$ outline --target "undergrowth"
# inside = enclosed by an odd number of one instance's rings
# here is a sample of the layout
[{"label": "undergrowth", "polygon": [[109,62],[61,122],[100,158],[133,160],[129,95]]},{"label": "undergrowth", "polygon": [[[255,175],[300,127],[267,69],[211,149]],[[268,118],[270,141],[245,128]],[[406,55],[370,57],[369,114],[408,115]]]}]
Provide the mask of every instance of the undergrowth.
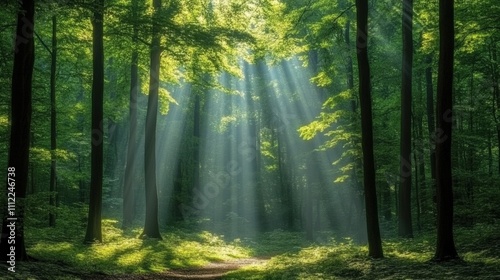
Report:
[{"label": "undergrowth", "polygon": [[[0,267],[0,279],[77,279],[94,274],[110,274],[155,273],[173,269],[202,266],[208,263],[246,257],[250,256],[250,250],[243,247],[236,242],[225,242],[222,237],[206,231],[191,231],[179,229],[170,229],[162,231],[162,240],[138,238],[142,230],[141,225],[127,230],[121,230],[119,221],[114,219],[102,219],[103,242],[88,245],[83,243],[86,223],[84,208],[81,212],[76,208],[70,208],[59,212],[57,227],[34,227],[29,224],[37,224],[36,221],[29,221],[25,231],[26,247],[27,253],[36,261],[16,263],[16,272],[3,276],[4,267]],[[50,276],[44,278],[44,272]]]},{"label": "undergrowth", "polygon": [[16,273],[4,273],[7,269],[0,264],[0,279],[91,279],[97,275],[150,274],[173,269],[198,267],[209,263],[253,256],[270,259],[262,264],[244,267],[227,275],[225,279],[500,279],[500,226],[493,224],[477,224],[472,228],[457,227],[455,231],[456,245],[462,260],[445,263],[431,263],[435,245],[435,232],[428,231],[412,239],[384,238],[383,243],[385,258],[376,260],[367,257],[367,247],[359,244],[348,238],[334,237],[332,233],[322,232],[321,242],[312,243],[306,240],[303,233],[278,230],[260,235],[256,238],[247,238],[225,241],[223,236],[190,228],[169,228],[162,231],[162,240],[137,238],[141,232],[140,224],[128,230],[122,230],[117,219],[104,219],[102,223],[104,239],[102,243],[87,245],[83,244],[86,222],[86,208],[61,206],[58,210],[58,223],[55,228],[41,227],[42,221],[28,220],[25,230],[27,253],[37,261],[16,263]]},{"label": "undergrowth", "polygon": [[420,235],[412,239],[392,239],[384,240],[383,245],[385,258],[376,260],[367,257],[368,247],[355,244],[351,239],[331,239],[329,244],[308,246],[297,251],[277,255],[264,264],[246,267],[228,274],[224,279],[347,279],[500,279],[500,245],[499,226],[479,224],[472,229],[460,228],[456,230],[456,243],[462,260],[443,263],[437,263],[430,261],[433,255],[435,246],[435,233],[431,232]]}]

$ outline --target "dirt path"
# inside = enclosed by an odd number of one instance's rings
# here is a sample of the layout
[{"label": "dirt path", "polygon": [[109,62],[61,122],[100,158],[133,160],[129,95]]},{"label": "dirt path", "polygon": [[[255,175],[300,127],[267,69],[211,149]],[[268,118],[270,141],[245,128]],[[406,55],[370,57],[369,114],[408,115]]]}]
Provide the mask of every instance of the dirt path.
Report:
[{"label": "dirt path", "polygon": [[265,262],[265,259],[253,258],[246,259],[241,259],[218,263],[211,263],[201,268],[189,269],[184,269],[165,272],[165,276],[172,277],[169,279],[218,279],[228,272],[239,269],[244,266],[255,264],[260,264]]},{"label": "dirt path", "polygon": [[256,264],[261,264],[267,261],[267,259],[261,258],[249,258],[245,259],[240,259],[217,263],[211,263],[203,267],[197,268],[184,269],[172,270],[161,273],[150,274],[128,275],[102,276],[90,278],[93,279],[105,280],[112,279],[139,280],[168,279],[218,279],[228,272],[233,271],[245,266]]}]

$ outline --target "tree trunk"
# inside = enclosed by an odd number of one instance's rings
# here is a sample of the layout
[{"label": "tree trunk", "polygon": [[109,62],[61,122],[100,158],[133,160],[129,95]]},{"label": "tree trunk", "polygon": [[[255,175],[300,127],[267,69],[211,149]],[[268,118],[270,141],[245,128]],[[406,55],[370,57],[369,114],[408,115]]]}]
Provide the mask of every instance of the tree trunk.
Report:
[{"label": "tree trunk", "polygon": [[[125,176],[123,194],[123,222],[122,227],[127,228],[131,226],[135,217],[135,208],[134,183],[136,172],[136,155],[138,146],[137,143],[137,100],[140,87],[139,83],[138,68],[138,50],[134,47],[131,58],[131,74],[129,114],[129,135],[127,151],[127,162],[125,172]],[[138,27],[136,23],[133,24],[133,37],[132,42],[134,46],[137,44],[138,31]],[[134,0],[132,4],[132,9],[133,17],[137,18],[137,0]]]},{"label": "tree trunk", "polygon": [[[492,68],[493,92],[493,104],[494,108],[493,112],[495,121],[496,123],[497,137],[499,153],[498,154],[498,174],[500,174],[500,89],[498,77],[499,73],[498,72],[498,65],[496,44],[494,43],[491,49],[491,53],[492,53],[491,57],[493,62]],[[495,105],[496,102],[496,107]]]},{"label": "tree trunk", "polygon": [[440,0],[439,13],[440,50],[438,76],[437,105],[437,131],[442,137],[437,141],[436,150],[436,165],[437,209],[437,245],[434,259],[437,261],[444,261],[459,258],[454,244],[453,227],[453,201],[452,178],[451,146],[452,144],[452,123],[450,117],[452,110],[452,104],[454,49],[454,0]]},{"label": "tree trunk", "polygon": [[425,59],[426,63],[425,75],[426,83],[426,88],[427,102],[426,106],[427,112],[427,118],[429,137],[430,164],[431,172],[431,190],[435,190],[436,168],[436,163],[435,146],[436,142],[435,135],[435,125],[433,89],[432,70],[432,54],[428,54]]},{"label": "tree trunk", "polygon": [[373,149],[373,132],[370,76],[370,71],[367,48],[368,38],[368,0],[356,0],[357,16],[357,50],[359,81],[359,90],[361,110],[362,140],[364,180],[365,203],[369,256],[375,258],[382,258],[383,256],[378,218],[377,201],[375,181],[375,169]]},{"label": "tree trunk", "polygon": [[[14,193],[15,199],[14,204],[8,204],[14,201],[10,199],[4,205],[4,216],[2,220],[2,233],[0,241],[0,261],[5,262],[15,258],[15,262],[29,260],[25,250],[24,229],[24,209],[23,205],[28,185],[29,151],[32,108],[32,79],[34,60],[34,40],[33,36],[35,7],[33,0],[21,0],[17,21],[14,62],[12,78],[11,107],[11,128],[9,154],[9,164],[7,170],[7,181],[6,190],[7,194]],[[9,243],[8,237],[15,231],[15,245]],[[9,194],[9,199],[14,197]],[[12,247],[16,249],[12,252]]]},{"label": "tree trunk", "polygon": [[192,152],[193,164],[193,176],[192,181],[193,183],[189,192],[190,197],[192,198],[193,190],[197,190],[200,189],[200,140],[200,97],[201,92],[198,88],[194,91],[195,97],[194,103],[193,126],[193,142],[194,140]]},{"label": "tree trunk", "polygon": [[156,127],[158,107],[158,95],[160,83],[160,78],[159,74],[160,68],[160,57],[161,53],[160,46],[160,29],[158,21],[160,16],[161,0],[153,0],[154,11],[153,14],[152,37],[150,60],[151,60],[150,71],[150,80],[147,112],[146,119],[145,146],[145,192],[146,202],[145,225],[141,237],[157,238],[161,240],[161,235],[159,231],[158,218],[158,199],[156,177]]},{"label": "tree trunk", "polygon": [[55,152],[57,147],[56,144],[56,136],[57,138],[56,129],[56,73],[57,51],[57,38],[56,34],[57,28],[57,20],[55,14],[52,17],[52,40],[51,61],[50,84],[50,92],[51,114],[51,157],[50,178],[50,182],[49,189],[51,193],[49,203],[52,208],[49,215],[49,226],[54,227],[56,222],[55,219],[54,208],[56,205],[57,194],[56,193],[57,189],[56,168],[56,159]]},{"label": "tree trunk", "polygon": [[412,78],[413,45],[412,32],[413,0],[403,0],[402,24],[403,44],[402,71],[401,104],[401,125],[400,129],[401,133],[400,144],[400,170],[398,220],[398,233],[400,237],[412,238],[413,236],[411,209],[411,188],[412,180],[411,175],[412,171],[411,156],[411,134]]},{"label": "tree trunk", "polygon": [[104,0],[95,0],[94,5],[94,13],[92,21],[93,29],[93,72],[92,95],[92,126],[91,141],[92,145],[91,150],[91,177],[90,196],[88,221],[86,235],[84,239],[85,243],[92,243],[96,241],[102,242],[101,218],[102,206],[103,161],[103,144],[104,140],[103,125],[103,102],[104,80],[104,64],[103,41],[103,20]]}]

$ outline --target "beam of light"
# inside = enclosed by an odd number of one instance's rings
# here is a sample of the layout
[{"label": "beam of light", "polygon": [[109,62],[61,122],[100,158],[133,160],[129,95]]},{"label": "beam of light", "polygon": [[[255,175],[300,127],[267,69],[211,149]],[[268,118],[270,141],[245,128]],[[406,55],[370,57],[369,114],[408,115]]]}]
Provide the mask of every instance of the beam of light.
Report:
[{"label": "beam of light", "polygon": [[184,131],[187,126],[187,122],[189,103],[192,96],[192,86],[188,83],[169,89],[178,105],[171,104],[168,113],[165,115],[158,114],[157,137],[157,141],[158,145],[156,151],[157,157],[157,178],[160,220],[160,225],[167,224],[168,219],[172,213],[169,213],[175,205],[172,205],[173,201],[172,196],[181,194],[173,194],[175,180],[179,161],[182,156],[182,143],[187,139],[183,139],[185,135]]}]

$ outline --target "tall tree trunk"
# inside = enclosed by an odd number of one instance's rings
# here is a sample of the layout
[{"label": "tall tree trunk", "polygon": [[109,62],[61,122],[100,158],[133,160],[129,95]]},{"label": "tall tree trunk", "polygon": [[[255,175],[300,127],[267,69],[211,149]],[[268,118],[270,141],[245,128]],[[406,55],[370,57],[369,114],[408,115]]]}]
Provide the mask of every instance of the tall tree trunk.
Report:
[{"label": "tall tree trunk", "polygon": [[49,215],[49,225],[54,228],[56,221],[56,217],[54,213],[54,208],[56,205],[57,196],[56,192],[57,190],[56,167],[56,158],[55,154],[57,146],[56,141],[57,134],[56,133],[56,73],[57,51],[57,20],[55,15],[52,16],[52,40],[51,61],[50,84],[50,93],[51,115],[51,157],[50,178],[50,182],[49,189],[51,193],[49,203],[52,209]]},{"label": "tall tree trunk", "polygon": [[102,242],[101,218],[102,206],[103,165],[103,144],[104,140],[103,125],[103,103],[104,81],[104,64],[103,41],[103,22],[104,0],[94,0],[94,12],[92,21],[93,29],[93,72],[92,95],[92,128],[91,141],[92,145],[91,150],[91,178],[89,211],[87,229],[85,239],[85,243],[92,243],[96,241]]},{"label": "tall tree trunk", "polygon": [[498,156],[498,174],[500,174],[500,90],[499,81],[498,74],[499,76],[497,54],[496,43],[493,43],[493,45],[491,48],[491,60],[493,61],[492,68],[493,95],[493,107],[494,105],[493,113],[496,124],[497,135],[498,147],[499,151]]},{"label": "tall tree trunk", "polygon": [[[21,6],[18,13],[15,42],[15,50],[12,80],[11,105],[11,128],[9,154],[9,163],[7,171],[7,176],[6,193],[15,193],[15,204],[8,204],[13,201],[11,200],[4,204],[4,216],[2,219],[2,234],[0,240],[0,261],[5,262],[9,261],[13,258],[17,261],[22,261],[29,260],[25,250],[24,229],[24,207],[20,204],[24,203],[28,184],[29,153],[32,106],[32,79],[34,60],[34,40],[33,36],[34,28],[34,19],[35,9],[34,0],[19,0]],[[8,238],[12,233],[13,230],[15,233],[15,244],[14,246],[8,242]],[[12,247],[16,247],[13,253]],[[14,197],[8,195],[9,199]]]},{"label": "tall tree trunk", "polygon": [[400,129],[401,133],[400,144],[400,170],[398,220],[398,232],[399,236],[407,238],[413,238],[411,207],[411,190],[412,180],[411,175],[412,171],[411,156],[411,134],[412,78],[413,48],[412,28],[413,8],[413,0],[403,0],[402,27],[403,46],[402,69],[401,104],[401,125]]},{"label": "tall tree trunk", "polygon": [[150,57],[151,62],[150,67],[150,80],[147,112],[146,119],[145,146],[145,190],[146,204],[145,223],[143,232],[141,233],[141,237],[157,238],[161,240],[161,235],[159,231],[158,218],[158,198],[156,178],[156,129],[158,106],[158,95],[160,83],[160,78],[159,74],[160,68],[160,57],[161,53],[160,46],[160,27],[158,22],[161,8],[161,0],[153,0],[153,6],[154,10],[153,15],[151,52]]},{"label": "tall tree trunk", "polygon": [[432,54],[428,54],[425,58],[426,66],[425,70],[426,90],[426,99],[427,118],[429,137],[430,164],[431,174],[431,184],[430,188],[431,190],[432,196],[434,199],[435,193],[436,165],[436,160],[435,147],[436,143],[435,126],[434,103],[433,83],[432,74]]},{"label": "tall tree trunk", "polygon": [[454,57],[454,0],[440,0],[439,13],[440,49],[438,76],[437,105],[437,131],[442,137],[437,141],[436,150],[436,165],[437,209],[437,244],[434,259],[437,261],[442,261],[459,258],[454,243],[453,228],[453,201],[452,178],[451,146],[452,144],[452,123],[450,117],[452,110],[453,75]]},{"label": "tall tree trunk", "polygon": [[193,183],[188,192],[191,198],[194,190],[200,189],[200,140],[200,106],[200,98],[201,90],[197,89],[194,91],[195,97],[194,103],[193,126],[193,142],[194,140],[192,152],[193,164]]},{"label": "tall tree trunk", "polygon": [[373,149],[373,134],[372,113],[371,94],[370,71],[367,46],[368,42],[368,0],[356,0],[357,16],[357,52],[359,79],[359,90],[361,110],[362,142],[363,159],[364,181],[365,203],[369,256],[375,258],[382,258],[383,256],[378,218],[377,201],[375,181],[375,169]]},{"label": "tall tree trunk", "polygon": [[[129,135],[127,151],[127,160],[125,172],[125,176],[123,194],[123,222],[122,227],[127,228],[131,226],[135,217],[135,208],[134,183],[136,172],[136,162],[138,145],[137,144],[137,100],[140,87],[139,85],[138,64],[138,50],[134,47],[131,57],[131,78],[129,104]],[[137,44],[138,32],[138,27],[136,22],[133,23],[133,35],[132,42],[134,46]],[[137,18],[138,1],[134,0],[132,3],[132,8],[133,18]]]}]

